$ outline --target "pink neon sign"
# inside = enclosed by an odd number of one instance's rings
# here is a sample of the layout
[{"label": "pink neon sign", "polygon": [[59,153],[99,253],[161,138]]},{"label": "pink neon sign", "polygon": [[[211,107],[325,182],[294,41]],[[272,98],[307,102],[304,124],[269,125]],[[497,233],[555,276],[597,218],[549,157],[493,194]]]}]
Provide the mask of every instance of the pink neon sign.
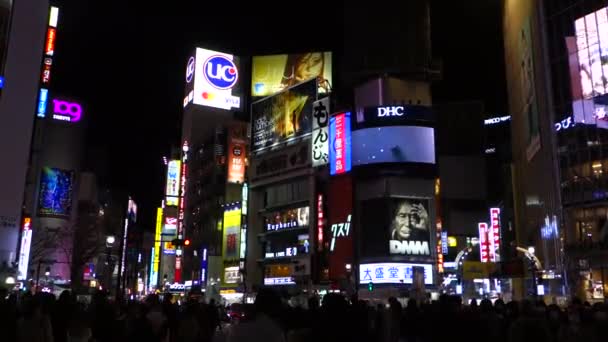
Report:
[{"label": "pink neon sign", "polygon": [[79,103],[65,101],[63,100],[53,99],[53,119],[63,121],[76,122],[80,121],[82,114],[82,107]]}]

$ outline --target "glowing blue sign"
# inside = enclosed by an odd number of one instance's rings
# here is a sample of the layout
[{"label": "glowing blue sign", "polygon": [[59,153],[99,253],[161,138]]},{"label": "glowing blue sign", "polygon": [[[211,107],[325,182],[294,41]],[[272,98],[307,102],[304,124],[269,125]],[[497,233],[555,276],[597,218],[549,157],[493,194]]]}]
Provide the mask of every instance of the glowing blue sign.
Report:
[{"label": "glowing blue sign", "polygon": [[351,112],[344,112],[333,116],[330,119],[330,130],[329,128],[330,144],[329,152],[330,156],[330,175],[339,175],[350,171],[352,167],[351,162]]},{"label": "glowing blue sign", "polygon": [[46,111],[48,99],[48,89],[42,88],[41,88],[39,92],[39,97],[37,113],[37,117],[42,118],[46,117]]},{"label": "glowing blue sign", "polygon": [[230,59],[222,55],[215,55],[208,58],[203,65],[204,76],[210,85],[220,90],[230,89],[235,85],[238,79],[238,71],[234,62]]},{"label": "glowing blue sign", "polygon": [[4,77],[2,76],[0,76],[0,88],[1,90],[4,86]]}]

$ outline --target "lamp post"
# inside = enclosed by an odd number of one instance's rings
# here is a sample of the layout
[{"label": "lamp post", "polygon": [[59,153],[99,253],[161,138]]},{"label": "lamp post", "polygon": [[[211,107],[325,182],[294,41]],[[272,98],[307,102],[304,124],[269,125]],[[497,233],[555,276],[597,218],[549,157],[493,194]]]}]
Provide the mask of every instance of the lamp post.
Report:
[{"label": "lamp post", "polygon": [[112,256],[112,249],[116,241],[115,236],[111,235],[107,235],[105,240],[106,248],[106,263],[107,267],[106,274],[106,281],[103,286],[111,292],[112,286],[112,275],[114,267],[114,264]]},{"label": "lamp post", "polygon": [[538,295],[537,290],[537,282],[536,275],[537,271],[535,262],[534,261],[535,247],[533,246],[529,246],[528,248],[528,252],[530,256],[530,269],[532,277],[532,292],[535,299]]}]

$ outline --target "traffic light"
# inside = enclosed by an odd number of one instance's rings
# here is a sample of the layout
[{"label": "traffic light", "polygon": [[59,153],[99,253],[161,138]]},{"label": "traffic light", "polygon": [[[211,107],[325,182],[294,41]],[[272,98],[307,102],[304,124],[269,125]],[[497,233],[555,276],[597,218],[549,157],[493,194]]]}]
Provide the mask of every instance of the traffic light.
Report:
[{"label": "traffic light", "polygon": [[185,246],[189,246],[191,243],[192,242],[188,239],[174,239],[170,242],[175,246],[178,247]]},{"label": "traffic light", "polygon": [[373,282],[369,282],[368,285],[368,291],[371,291],[369,292],[373,291],[374,286]]}]

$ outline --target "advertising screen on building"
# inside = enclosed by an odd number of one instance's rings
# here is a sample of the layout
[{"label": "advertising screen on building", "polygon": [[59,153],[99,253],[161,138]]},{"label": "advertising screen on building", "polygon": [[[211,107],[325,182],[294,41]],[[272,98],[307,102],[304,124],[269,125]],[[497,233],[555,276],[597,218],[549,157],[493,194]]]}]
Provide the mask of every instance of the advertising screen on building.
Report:
[{"label": "advertising screen on building", "polygon": [[575,37],[565,37],[565,43],[569,56],[570,80],[572,99],[572,106],[574,122],[590,125],[595,125],[600,128],[608,129],[608,45],[608,8],[604,8],[579,18],[574,23]]},{"label": "advertising screen on building", "polygon": [[241,231],[240,233],[241,225],[241,213],[240,206],[224,212],[223,223],[223,243],[222,254],[224,260],[231,260],[238,259],[240,255],[239,250],[240,242],[239,242]]},{"label": "advertising screen on building", "polygon": [[[194,104],[199,105],[228,110],[233,109],[239,109],[241,105],[241,78],[239,74],[240,62],[238,57],[229,54],[201,48],[197,48],[194,60],[194,83],[192,94],[186,94],[186,98]],[[186,80],[188,84],[192,81],[190,71],[187,66],[186,75]]]},{"label": "advertising screen on building", "polygon": [[328,209],[327,220],[328,230],[326,239],[329,245],[329,276],[331,280],[337,280],[346,277],[346,269],[344,265],[353,263],[354,247],[354,228],[352,216],[353,212],[352,200],[353,196],[352,180],[350,175],[344,175],[340,177],[332,177],[329,183],[329,189],[327,197],[328,205]]},{"label": "advertising screen on building", "polygon": [[247,148],[246,144],[247,140],[247,127],[245,124],[239,125],[235,124],[229,128],[228,162],[227,163],[228,172],[227,182],[232,183],[237,183],[242,184],[245,179],[245,170],[247,154]]},{"label": "advertising screen on building", "polygon": [[284,210],[275,212],[265,217],[265,231],[277,231],[287,229],[296,229],[298,228],[309,227],[310,221],[310,208],[309,206]]},{"label": "advertising screen on building", "polygon": [[[175,196],[173,197],[179,196],[180,183],[181,165],[181,160],[171,160],[168,164],[167,178],[166,193],[167,196]],[[170,205],[169,203],[166,204]]]},{"label": "advertising screen on building", "polygon": [[431,264],[392,263],[372,263],[368,264],[361,264],[359,268],[359,280],[360,284],[376,283],[413,284],[414,276],[414,268],[419,267],[423,270],[424,276],[424,284],[429,285],[433,285],[433,268]]},{"label": "advertising screen on building", "polygon": [[431,200],[420,198],[400,198],[391,197],[366,200],[362,202],[362,216],[361,220],[363,235],[362,252],[364,256],[377,257],[391,255],[416,256],[431,256],[431,237],[434,233],[432,229],[429,204]]},{"label": "advertising screen on building", "polygon": [[21,241],[20,248],[18,266],[18,279],[21,280],[27,279],[28,274],[27,273],[28,269],[30,252],[32,240],[31,217],[24,217],[22,229]]},{"label": "advertising screen on building", "polygon": [[426,125],[434,122],[435,118],[431,107],[418,105],[389,105],[385,106],[367,107],[357,110],[357,115],[353,130],[363,128],[406,125]]},{"label": "advertising screen on building", "polygon": [[345,112],[334,115],[330,118],[329,139],[330,175],[339,175],[350,171],[352,167],[351,158],[352,146],[351,137],[351,112]]},{"label": "advertising screen on building", "polygon": [[296,85],[302,82],[316,77],[320,78],[319,87],[319,93],[325,93],[329,92],[329,87],[332,83],[332,52],[311,52],[300,54],[289,54],[262,56],[254,56],[252,63],[252,96],[256,97],[269,96],[279,92],[291,86]]},{"label": "advertising screen on building", "polygon": [[312,80],[288,89],[271,97],[266,98],[253,103],[251,107],[252,119],[252,152],[260,151],[281,144],[297,138],[307,136],[311,134],[312,124],[312,107],[317,95],[317,89],[316,80]]},{"label": "advertising screen on building", "polygon": [[330,97],[326,97],[313,103],[313,120],[311,144],[312,162],[313,167],[325,165],[329,162],[329,121]]},{"label": "advertising screen on building", "polygon": [[422,163],[435,164],[435,144],[434,129],[430,127],[414,126],[388,126],[360,129],[352,132],[352,162],[354,166],[381,163]]},{"label": "advertising screen on building", "polygon": [[607,93],[608,89],[608,56],[608,15],[607,8],[603,8],[597,11],[580,18],[575,21],[575,28],[577,52],[580,70],[580,79],[583,98],[587,99]]},{"label": "advertising screen on building", "polygon": [[58,217],[70,217],[72,206],[72,197],[74,178],[74,171],[71,171],[48,167],[43,167],[41,171],[41,176],[38,203],[38,212],[39,216]]}]

